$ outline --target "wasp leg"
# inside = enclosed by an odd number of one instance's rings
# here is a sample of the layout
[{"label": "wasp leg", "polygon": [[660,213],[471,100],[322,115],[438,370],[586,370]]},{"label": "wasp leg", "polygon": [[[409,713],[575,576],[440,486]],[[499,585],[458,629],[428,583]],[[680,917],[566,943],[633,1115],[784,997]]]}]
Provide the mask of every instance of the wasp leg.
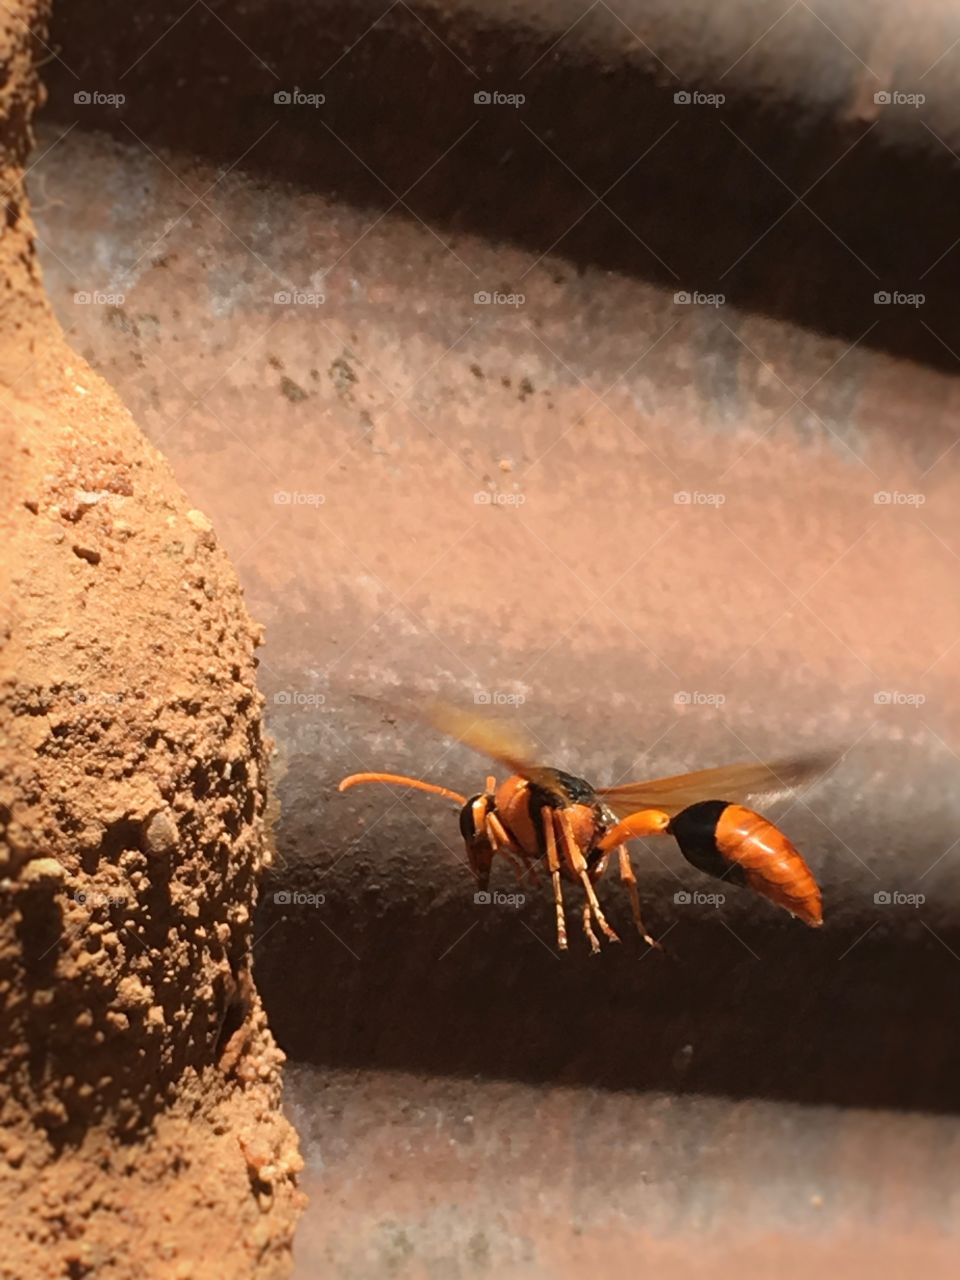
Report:
[{"label": "wasp leg", "polygon": [[581,880],[594,918],[601,931],[609,941],[619,941],[618,936],[606,921],[592,885],[586,861],[578,845],[567,814],[563,808],[555,811],[564,843],[568,861],[572,871]]},{"label": "wasp leg", "polygon": [[557,928],[558,948],[562,951],[567,950],[567,941],[560,875],[560,865],[556,843],[556,835],[552,819],[552,811],[545,807],[541,812],[547,859],[553,886]]},{"label": "wasp leg", "polygon": [[619,845],[618,850],[621,881],[626,886],[630,900],[633,919],[644,941],[653,949],[662,950],[661,945],[647,932],[641,916],[638,892],[636,879],[629,853],[625,845]]},{"label": "wasp leg", "polygon": [[513,868],[520,883],[525,873],[525,868],[521,855],[521,851],[512,839],[495,813],[486,812],[484,818],[487,835],[495,851],[502,852]]},{"label": "wasp leg", "polygon": [[600,950],[600,945],[591,925],[591,910],[589,902],[583,905],[582,920],[583,930],[590,944],[592,954],[597,954]]},{"label": "wasp leg", "polygon": [[486,792],[475,801],[473,808],[474,827],[477,832],[483,831],[494,852],[502,852],[511,864],[519,882],[522,883],[525,875],[533,873],[533,864],[527,862],[524,852],[508,832],[492,807],[496,785],[496,777],[488,776],[486,783]]}]

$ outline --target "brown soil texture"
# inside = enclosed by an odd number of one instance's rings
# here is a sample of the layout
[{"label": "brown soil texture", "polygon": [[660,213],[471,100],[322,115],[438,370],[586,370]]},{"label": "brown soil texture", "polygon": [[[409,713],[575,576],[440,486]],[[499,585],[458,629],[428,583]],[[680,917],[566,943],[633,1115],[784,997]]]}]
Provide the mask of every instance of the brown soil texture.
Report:
[{"label": "brown soil texture", "polygon": [[236,1277],[288,1275],[293,1226],[303,1199],[295,1184],[301,1163],[293,1130],[279,1112],[282,1055],[272,1041],[252,978],[253,912],[258,874],[269,858],[265,742],[254,652],[261,633],[248,617],[235,576],[208,520],[188,503],[161,457],[145,440],[110,388],[67,348],[43,298],[19,178],[36,87],[26,29],[44,30],[33,6],[0,18],[0,47],[8,78],[0,93],[0,178],[14,190],[0,249],[0,482],[3,515],[0,626],[0,1081],[0,1277]]}]

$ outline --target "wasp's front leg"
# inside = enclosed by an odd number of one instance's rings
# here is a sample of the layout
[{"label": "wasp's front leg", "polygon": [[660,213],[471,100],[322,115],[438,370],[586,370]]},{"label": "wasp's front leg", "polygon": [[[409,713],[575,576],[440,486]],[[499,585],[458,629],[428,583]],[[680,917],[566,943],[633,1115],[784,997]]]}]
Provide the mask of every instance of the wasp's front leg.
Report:
[{"label": "wasp's front leg", "polygon": [[527,869],[523,860],[523,852],[506,830],[496,813],[489,811],[485,814],[485,828],[487,837],[495,852],[502,852],[511,863],[519,883],[522,882]]},{"label": "wasp's front leg", "polygon": [[562,952],[568,948],[560,875],[560,865],[556,841],[556,834],[551,810],[545,806],[540,812],[540,819],[543,829],[547,861],[553,886],[557,929],[558,947]]},{"label": "wasp's front leg", "polygon": [[584,887],[589,907],[598,926],[609,941],[619,942],[618,936],[608,923],[605,918],[594,890],[586,860],[579,846],[567,812],[562,808],[553,811],[563,841],[568,863],[572,872],[579,878]]},{"label": "wasp's front leg", "polygon": [[592,954],[597,954],[600,949],[600,945],[591,925],[591,910],[589,902],[584,904],[582,911],[582,925],[584,933],[590,945]]}]

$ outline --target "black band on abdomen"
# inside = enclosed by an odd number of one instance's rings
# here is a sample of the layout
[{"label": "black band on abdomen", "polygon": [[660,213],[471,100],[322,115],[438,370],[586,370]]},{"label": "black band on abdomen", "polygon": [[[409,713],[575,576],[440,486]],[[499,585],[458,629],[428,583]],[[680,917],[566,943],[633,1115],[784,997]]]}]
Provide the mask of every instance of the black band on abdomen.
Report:
[{"label": "black band on abdomen", "polygon": [[718,800],[709,800],[696,803],[683,810],[671,820],[668,830],[676,839],[682,855],[697,869],[713,877],[736,883],[743,883],[743,871],[737,864],[724,858],[716,843],[716,829],[721,816],[729,802]]}]

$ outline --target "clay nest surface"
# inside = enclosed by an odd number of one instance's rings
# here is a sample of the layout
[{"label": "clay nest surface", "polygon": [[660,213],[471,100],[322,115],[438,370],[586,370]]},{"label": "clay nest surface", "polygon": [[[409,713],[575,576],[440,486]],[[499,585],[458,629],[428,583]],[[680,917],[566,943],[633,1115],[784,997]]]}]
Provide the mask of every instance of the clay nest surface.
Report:
[{"label": "clay nest surface", "polygon": [[109,388],[51,334],[28,396],[4,394],[8,583],[0,696],[2,921],[0,925],[2,1184],[6,1207],[2,1275],[215,1276],[287,1274],[300,1160],[293,1131],[279,1113],[280,1060],[251,978],[256,876],[268,858],[264,742],[253,652],[260,638],[209,521],[187,503],[158,453],[148,445]]}]

